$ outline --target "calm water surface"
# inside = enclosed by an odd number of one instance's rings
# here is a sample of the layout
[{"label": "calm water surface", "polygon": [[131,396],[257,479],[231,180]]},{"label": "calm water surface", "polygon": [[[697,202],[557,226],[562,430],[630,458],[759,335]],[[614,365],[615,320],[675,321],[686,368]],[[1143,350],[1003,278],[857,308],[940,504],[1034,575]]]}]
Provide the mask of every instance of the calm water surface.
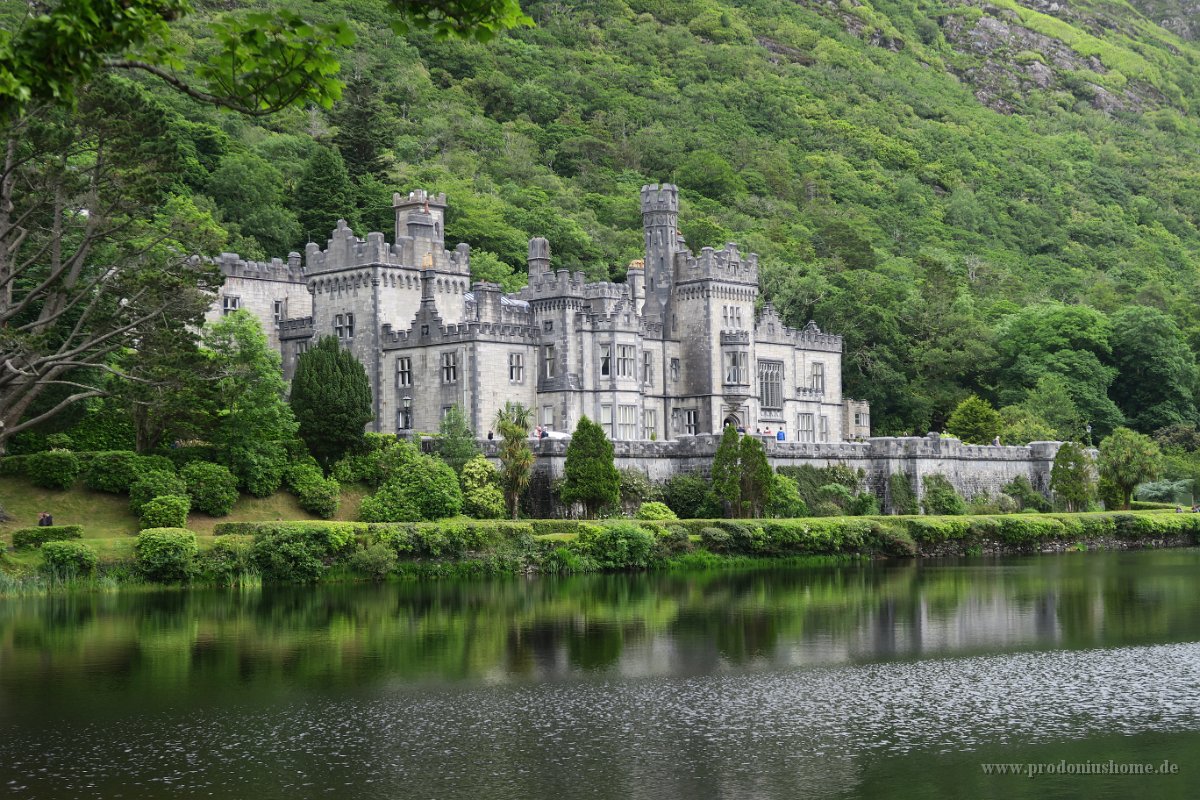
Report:
[{"label": "calm water surface", "polygon": [[[680,575],[603,576],[486,582],[149,593],[0,601],[0,795],[28,798],[512,798],[1200,797],[1200,550],[1178,550]],[[988,775],[981,765],[1107,762],[1173,763],[1175,775]]]}]

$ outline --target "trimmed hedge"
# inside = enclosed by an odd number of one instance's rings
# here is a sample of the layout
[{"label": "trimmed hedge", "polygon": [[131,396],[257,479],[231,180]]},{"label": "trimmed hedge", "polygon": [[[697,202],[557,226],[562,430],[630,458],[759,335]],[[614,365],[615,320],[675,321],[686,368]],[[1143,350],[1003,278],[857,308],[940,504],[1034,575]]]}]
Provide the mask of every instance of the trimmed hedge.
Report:
[{"label": "trimmed hedge", "polygon": [[195,534],[191,531],[181,527],[170,526],[145,529],[139,534],[134,547],[135,556],[138,567],[149,580],[164,583],[184,582],[190,577],[193,567],[193,562],[198,550]]},{"label": "trimmed hedge", "polygon": [[62,541],[82,538],[83,530],[82,526],[76,525],[61,525],[57,526],[44,526],[16,529],[12,535],[14,549],[26,549],[37,548],[50,541]]},{"label": "trimmed hedge", "polygon": [[320,469],[314,462],[301,462],[290,465],[285,474],[285,484],[304,510],[327,519],[336,515],[340,502],[340,483],[332,478],[325,478]]},{"label": "trimmed hedge", "polygon": [[142,505],[140,527],[144,529],[165,528],[182,528],[186,526],[191,502],[189,497],[185,495],[165,495],[153,498]]},{"label": "trimmed hedge", "polygon": [[143,505],[154,498],[171,495],[178,496],[187,496],[187,484],[172,471],[153,470],[139,476],[130,487],[130,510],[141,517]]},{"label": "trimmed hedge", "polygon": [[78,454],[87,461],[82,471],[85,484],[89,489],[117,494],[129,493],[131,485],[141,476],[152,471],[175,472],[175,467],[169,458],[159,455],[141,455],[132,451],[103,451]]},{"label": "trimmed hedge", "polygon": [[69,489],[74,483],[81,469],[80,459],[74,452],[66,450],[53,450],[29,455],[24,463],[24,473],[35,485],[41,488],[62,490]]},{"label": "trimmed hedge", "polygon": [[56,577],[65,578],[91,575],[95,570],[99,561],[97,553],[89,546],[81,542],[73,541],[47,541],[42,548],[43,562],[42,569]]},{"label": "trimmed hedge", "polygon": [[217,517],[228,515],[239,498],[237,487],[237,480],[228,468],[214,463],[196,461],[188,464],[180,470],[179,476],[185,483],[192,507],[201,512],[210,516]]}]

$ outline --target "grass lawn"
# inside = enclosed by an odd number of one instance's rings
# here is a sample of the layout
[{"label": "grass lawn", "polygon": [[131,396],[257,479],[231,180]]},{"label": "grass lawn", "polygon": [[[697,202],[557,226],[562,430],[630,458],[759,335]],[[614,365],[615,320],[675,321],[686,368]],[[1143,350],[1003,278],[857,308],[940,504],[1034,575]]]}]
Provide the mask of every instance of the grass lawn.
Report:
[{"label": "grass lawn", "polygon": [[[49,490],[36,487],[23,478],[0,477],[0,503],[14,519],[0,525],[0,535],[11,543],[11,532],[17,528],[36,526],[40,511],[49,511],[58,525],[78,524],[84,527],[84,538],[107,540],[134,536],[138,531],[138,519],[129,509],[127,496],[87,490],[80,484],[70,490]],[[214,518],[197,512],[190,515],[187,527],[201,536],[211,536],[216,524],[226,521],[262,521],[319,519],[301,509],[292,495],[280,492],[265,499],[243,494],[228,517]],[[370,491],[364,486],[343,486],[341,503],[336,520],[356,520],[360,502]]]}]

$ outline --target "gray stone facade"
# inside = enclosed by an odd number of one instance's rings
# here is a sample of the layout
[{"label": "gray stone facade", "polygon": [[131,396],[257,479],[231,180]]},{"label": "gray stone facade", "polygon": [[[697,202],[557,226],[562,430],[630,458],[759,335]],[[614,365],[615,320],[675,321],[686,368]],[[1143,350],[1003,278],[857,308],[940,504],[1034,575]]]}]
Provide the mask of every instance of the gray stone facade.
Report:
[{"label": "gray stone facade", "polygon": [[[1026,447],[971,446],[940,437],[871,438],[868,403],[843,397],[841,379],[842,340],[811,322],[801,330],[785,326],[769,302],[756,313],[759,292],[757,256],[740,252],[735,244],[689,252],[678,230],[678,189],[667,184],[641,187],[645,258],[630,264],[623,283],[587,282],[582,274],[554,269],[550,243],[540,237],[529,241],[528,285],[509,295],[494,284],[471,282],[469,245],[445,249],[443,226],[447,197],[421,191],[394,195],[395,235],[390,244],[380,232],[361,239],[340,222],[324,248],[310,243],[304,253],[259,265],[226,253],[219,261],[227,279],[209,315],[214,318],[236,306],[256,315],[281,353],[285,375],[291,377],[297,357],[319,336],[336,335],[367,369],[376,413],[371,430],[408,436],[436,431],[446,410],[458,404],[482,439],[505,402],[517,401],[534,410],[535,423],[556,433],[532,444],[538,457],[535,488],[561,476],[567,443],[556,434],[571,431],[584,413],[601,424],[614,442],[618,466],[636,468],[661,481],[680,471],[708,471],[722,428],[730,423],[763,436],[772,466],[844,464],[864,471],[866,485],[889,506],[888,475],[903,472],[919,496],[924,475],[944,473],[964,496],[993,494],[1018,475],[1045,492],[1057,443],[1034,443]],[[548,492],[536,492],[544,511],[550,511]],[[497,443],[483,442],[492,456]]]},{"label": "gray stone facade", "polygon": [[675,185],[655,185],[640,190],[646,257],[629,265],[625,283],[587,282],[582,274],[554,269],[549,241],[536,237],[529,244],[529,284],[516,294],[503,294],[497,285],[471,282],[469,245],[446,251],[443,224],[447,198],[422,191],[394,195],[395,237],[390,244],[380,232],[360,239],[342,222],[324,247],[309,243],[304,255],[257,265],[226,253],[219,261],[227,279],[209,317],[243,307],[258,317],[282,355],[285,375],[291,377],[296,359],[317,336],[336,335],[362,362],[370,378],[375,406],[374,431],[405,435],[436,430],[447,408],[459,404],[478,433],[485,433],[507,400],[534,408],[536,424],[553,431],[570,432],[584,414],[599,422],[615,442],[658,441],[719,432],[727,423],[806,444],[828,444],[870,436],[868,404],[843,398],[841,383],[841,337],[822,332],[813,321],[801,330],[786,327],[768,302],[756,313],[759,292],[757,256],[740,252],[735,244],[689,252],[678,230],[678,193]]}]

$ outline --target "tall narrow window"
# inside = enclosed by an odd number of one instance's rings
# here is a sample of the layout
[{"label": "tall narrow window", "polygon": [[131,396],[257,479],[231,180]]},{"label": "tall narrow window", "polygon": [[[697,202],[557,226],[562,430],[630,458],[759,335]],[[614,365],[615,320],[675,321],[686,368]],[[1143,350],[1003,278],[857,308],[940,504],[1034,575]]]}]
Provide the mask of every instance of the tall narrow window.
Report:
[{"label": "tall narrow window", "polygon": [[444,352],[441,359],[442,367],[442,380],[444,384],[452,384],[457,382],[458,376],[457,352]]},{"label": "tall narrow window", "polygon": [[397,360],[397,387],[407,387],[412,385],[412,362],[411,357],[399,357]]},{"label": "tall narrow window", "polygon": [[814,415],[810,413],[802,413],[798,415],[797,438],[799,442],[813,442],[815,437],[814,424]]},{"label": "tall narrow window", "polygon": [[611,346],[607,344],[602,344],[599,346],[600,354],[600,376],[609,376],[611,373]]},{"label": "tall narrow window", "polygon": [[656,409],[644,409],[642,415],[643,433],[641,438],[648,439],[656,438],[657,430],[657,420]]},{"label": "tall narrow window", "polygon": [[227,315],[231,314],[240,308],[240,298],[236,296],[231,296],[225,295],[222,300],[222,314]]},{"label": "tall narrow window", "polygon": [[654,379],[653,358],[653,354],[648,351],[643,351],[642,378],[642,382],[648,387],[653,386]]},{"label": "tall narrow window", "polygon": [[354,314],[348,313],[346,316],[346,338],[350,339],[354,337]]},{"label": "tall narrow window", "polygon": [[734,351],[724,353],[725,369],[725,384],[740,384],[747,383],[746,365],[747,353]]},{"label": "tall narrow window", "polygon": [[824,364],[820,362],[812,363],[811,370],[811,386],[812,390],[818,393],[823,393],[825,388],[825,383]]},{"label": "tall narrow window", "polygon": [[600,408],[600,423],[606,434],[611,441],[614,435],[613,424],[613,406],[610,404],[602,404]]},{"label": "tall narrow window", "polygon": [[636,438],[637,428],[637,405],[621,405],[618,409],[618,421],[617,438],[623,440],[631,440]]},{"label": "tall narrow window", "polygon": [[523,353],[510,353],[508,357],[508,365],[509,379],[510,383],[522,383],[524,379]]},{"label": "tall narrow window", "polygon": [[819,437],[818,441],[822,442],[826,442],[830,441],[829,436],[829,417],[825,415],[821,415],[819,418],[819,430],[818,428]]},{"label": "tall narrow window", "polygon": [[543,377],[549,379],[555,377],[555,346],[551,344],[545,346],[543,350]]},{"label": "tall narrow window", "polygon": [[617,348],[617,377],[630,378],[635,377],[635,347],[630,345],[619,345]]},{"label": "tall narrow window", "polygon": [[674,382],[678,382],[680,378],[681,367],[679,358],[672,358],[670,361],[670,366],[671,380]]},{"label": "tall narrow window", "polygon": [[344,338],[345,324],[344,319],[344,315],[340,314],[334,315],[334,328],[335,336],[339,339]]},{"label": "tall narrow window", "polygon": [[778,361],[758,361],[759,394],[760,403],[763,409],[772,409],[776,410],[782,408],[782,385],[783,363]]},{"label": "tall narrow window", "polygon": [[541,424],[543,428],[549,429],[553,429],[555,421],[554,406],[552,405],[544,405],[542,408]]},{"label": "tall narrow window", "polygon": [[699,412],[694,409],[685,410],[685,433],[694,435],[699,432]]},{"label": "tall narrow window", "polygon": [[276,324],[284,320],[284,300],[275,300],[273,303],[273,317]]}]

